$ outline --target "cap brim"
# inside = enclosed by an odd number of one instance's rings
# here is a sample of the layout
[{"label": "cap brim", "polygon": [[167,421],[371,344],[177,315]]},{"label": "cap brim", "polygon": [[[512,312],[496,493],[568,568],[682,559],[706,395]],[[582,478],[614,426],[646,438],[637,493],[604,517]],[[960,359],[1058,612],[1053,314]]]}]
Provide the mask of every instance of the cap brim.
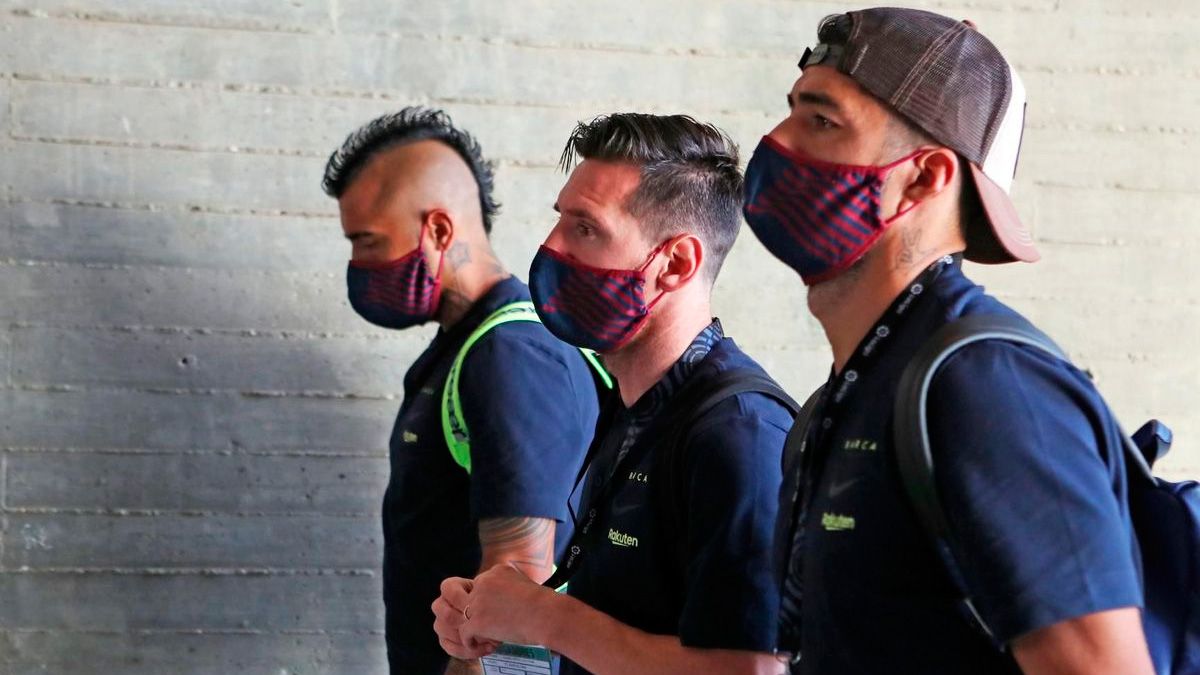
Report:
[{"label": "cap brim", "polygon": [[969,163],[970,171],[986,217],[987,223],[978,222],[970,223],[966,228],[967,245],[964,255],[966,259],[983,264],[997,264],[1017,261],[1034,262],[1040,259],[1040,255],[1034,246],[1033,238],[1030,232],[1022,223],[1011,200],[1006,192],[989,178],[973,163]]}]

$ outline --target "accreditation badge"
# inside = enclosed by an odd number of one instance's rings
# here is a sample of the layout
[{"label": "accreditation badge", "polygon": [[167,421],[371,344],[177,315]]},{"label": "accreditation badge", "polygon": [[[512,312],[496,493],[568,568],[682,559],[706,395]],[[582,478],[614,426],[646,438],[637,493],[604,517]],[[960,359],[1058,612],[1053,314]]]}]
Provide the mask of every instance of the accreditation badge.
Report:
[{"label": "accreditation badge", "polygon": [[485,675],[552,675],[552,656],[549,650],[544,647],[538,646],[507,644],[501,645],[496,651],[489,655],[481,658]]}]

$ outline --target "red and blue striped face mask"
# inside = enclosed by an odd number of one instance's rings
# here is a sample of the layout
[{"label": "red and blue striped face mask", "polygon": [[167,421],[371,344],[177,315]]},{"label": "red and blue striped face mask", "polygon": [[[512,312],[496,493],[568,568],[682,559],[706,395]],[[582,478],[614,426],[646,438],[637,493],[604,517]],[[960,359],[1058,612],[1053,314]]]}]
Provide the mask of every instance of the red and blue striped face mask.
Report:
[{"label": "red and blue striped face mask", "polygon": [[444,253],[439,257],[438,271],[430,276],[423,251],[419,244],[415,250],[394,261],[378,264],[350,261],[347,272],[348,298],[354,310],[367,321],[384,328],[401,329],[423,324],[433,318],[439,304],[441,287],[441,270]]},{"label": "red and blue striped face mask", "polygon": [[885,166],[844,165],[820,161],[791,151],[769,137],[764,137],[756,149],[745,173],[745,197],[743,213],[753,232],[770,253],[797,271],[807,286],[835,277],[859,260],[882,235],[889,225],[915,207],[915,203],[886,220],[881,215],[881,194],[886,177],[893,169],[924,152],[919,150]]},{"label": "red and blue striped face mask", "polygon": [[635,270],[602,269],[585,265],[543,245],[535,256],[530,269],[530,291],[537,313],[548,330],[566,343],[601,353],[608,353],[619,349],[639,332],[654,305],[663,297],[663,293],[647,304],[644,298],[645,271],[654,258],[666,246],[665,242],[652,251],[643,265]]}]

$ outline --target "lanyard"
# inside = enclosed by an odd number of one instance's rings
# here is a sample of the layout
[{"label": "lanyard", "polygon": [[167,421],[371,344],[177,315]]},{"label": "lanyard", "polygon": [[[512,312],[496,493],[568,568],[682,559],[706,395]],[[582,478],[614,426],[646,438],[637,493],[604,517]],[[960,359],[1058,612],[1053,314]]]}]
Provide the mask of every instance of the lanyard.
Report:
[{"label": "lanyard", "polygon": [[[930,266],[897,297],[865,336],[840,373],[832,377],[825,386],[810,421],[809,428],[796,430],[803,435],[799,451],[799,476],[792,499],[788,535],[785,540],[788,546],[782,569],[788,586],[795,584],[802,602],[803,583],[801,579],[793,577],[792,565],[794,555],[803,548],[805,528],[821,467],[820,463],[827,454],[816,451],[824,447],[845,410],[850,394],[875,362],[922,297],[943,272],[961,259],[959,255],[948,255],[939,259]],[[799,658],[798,636],[790,636],[797,641],[793,654]]]},{"label": "lanyard", "polygon": [[[578,488],[593,461],[599,456],[617,455],[611,470],[589,500],[586,511],[581,520],[571,513],[575,527],[563,560],[543,586],[558,589],[579,570],[586,549],[594,547],[603,534],[603,521],[607,516],[610,503],[620,489],[629,481],[630,469],[637,466],[656,444],[646,440],[635,440],[623,454],[620,450],[636,419],[630,414],[622,415],[618,388],[614,386],[598,420],[597,430],[573,485],[572,494]],[[703,391],[704,381],[690,376],[724,335],[719,321],[715,319],[696,338],[664,378],[679,378],[673,388],[667,390],[666,401],[653,415],[652,421],[637,432],[638,439],[653,439],[669,433],[690,411],[690,403],[696,391]],[[655,396],[661,382],[648,393]],[[686,370],[679,371],[681,364],[685,364]]]},{"label": "lanyard", "polygon": [[[635,442],[628,452],[617,458],[605,479],[591,498],[582,519],[575,519],[575,528],[568,545],[565,556],[553,574],[542,585],[557,589],[567,582],[580,568],[585,551],[594,546],[603,528],[601,514],[607,515],[609,505],[619,488],[628,482],[628,469],[638,464],[654,444],[649,442]],[[612,403],[609,411],[605,416],[604,433],[597,436],[590,447],[575,481],[572,492],[577,489],[596,457],[602,454],[609,455],[623,442],[631,420],[627,418],[614,425],[617,420],[617,391],[614,387]]]},{"label": "lanyard", "polygon": [[839,374],[827,384],[819,409],[822,419],[817,430],[815,447],[821,447],[827,436],[844,410],[844,404],[853,390],[861,381],[864,374],[876,362],[893,335],[895,335],[918,301],[944,271],[960,259],[958,255],[948,255],[939,259],[924,271],[889,307],[866,335]]}]

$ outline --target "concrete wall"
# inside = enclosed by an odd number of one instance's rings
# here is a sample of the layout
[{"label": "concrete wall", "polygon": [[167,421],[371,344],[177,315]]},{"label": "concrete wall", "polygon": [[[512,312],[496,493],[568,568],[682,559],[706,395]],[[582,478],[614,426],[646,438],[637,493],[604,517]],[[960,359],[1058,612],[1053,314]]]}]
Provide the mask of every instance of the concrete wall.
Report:
[{"label": "concrete wall", "polygon": [[[416,102],[446,107],[499,162],[497,248],[513,269],[522,272],[554,218],[548,207],[563,179],[553,165],[574,121],[614,109],[690,113],[726,127],[748,152],[784,110],[783,97],[819,17],[848,7],[842,2],[787,0],[449,0],[438,2],[371,0],[2,0],[0,4],[0,580],[0,671],[7,673],[383,673],[377,509],[386,474],[385,443],[405,369],[430,333],[374,331],[349,310],[342,283],[348,247],[318,186],[324,159],[349,129],[377,114]],[[1197,287],[1200,121],[1200,18],[1187,0],[969,0],[924,4],[975,20],[1019,66],[1030,91],[1029,125],[1016,191],[1019,208],[1035,229],[1046,260],[1034,266],[974,270],[993,290],[1041,323],[1091,370],[1129,427],[1154,413],[1175,425],[1182,446],[1163,470],[1195,475],[1200,461],[1200,291]],[[739,242],[719,286],[718,307],[729,331],[798,394],[822,381],[829,357],[794,277],[747,234]]]}]

